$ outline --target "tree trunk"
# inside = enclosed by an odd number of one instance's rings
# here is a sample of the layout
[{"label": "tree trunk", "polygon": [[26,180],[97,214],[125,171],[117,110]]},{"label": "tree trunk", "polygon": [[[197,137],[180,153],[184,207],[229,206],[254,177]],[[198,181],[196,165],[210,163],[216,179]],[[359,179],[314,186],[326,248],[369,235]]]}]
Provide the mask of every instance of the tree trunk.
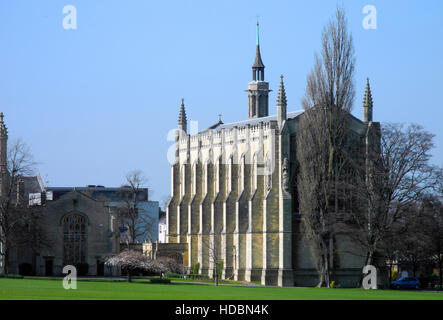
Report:
[{"label": "tree trunk", "polygon": [[319,275],[320,276],[319,283],[318,282],[317,287],[323,287],[324,282],[325,282],[324,278],[324,274],[321,269]]},{"label": "tree trunk", "polygon": [[413,274],[414,278],[416,275],[416,271],[417,265],[416,267],[417,264],[414,260],[413,263]]},{"label": "tree trunk", "polygon": [[442,259],[440,257],[439,262],[439,283],[440,281],[439,286],[441,291],[443,288],[443,276],[442,271],[443,267],[442,263]]},{"label": "tree trunk", "polygon": [[330,284],[329,269],[329,262],[328,255],[326,252],[325,257],[325,262],[324,260],[325,266],[325,271],[324,269],[325,275],[325,285],[328,289]]},{"label": "tree trunk", "polygon": [[127,282],[131,282],[132,280],[131,276],[131,272],[128,268],[127,273]]},{"label": "tree trunk", "polygon": [[7,274],[9,273],[9,251],[8,247],[5,246],[4,257],[4,273]]},{"label": "tree trunk", "polygon": [[33,247],[32,252],[32,262],[33,260],[32,267],[32,275],[36,275],[37,274],[36,270],[37,272],[37,253],[35,249]]},{"label": "tree trunk", "polygon": [[364,265],[371,265],[373,261],[373,257],[374,253],[372,249],[368,251],[367,259],[366,260],[366,264]]},{"label": "tree trunk", "polygon": [[[335,278],[334,261],[334,239],[332,234],[331,233],[329,240],[329,264],[329,280],[335,282]],[[338,213],[338,210],[337,211]]]},{"label": "tree trunk", "polygon": [[319,272],[320,276],[320,280],[318,285],[316,286],[319,287],[329,287],[329,269],[328,250],[328,246],[323,242],[321,251],[320,256],[321,254],[321,262]]},{"label": "tree trunk", "polygon": [[389,285],[391,285],[392,279],[392,268],[393,266],[391,262],[389,265]]},{"label": "tree trunk", "polygon": [[135,220],[135,218],[133,218],[132,221],[132,229],[131,227],[132,231],[131,229],[132,232],[131,233],[132,243],[135,243],[136,241],[135,237],[136,239],[135,223],[136,225]]},{"label": "tree trunk", "polygon": [[2,269],[0,269],[0,274],[4,274],[6,273],[5,269],[5,265],[4,260],[5,262],[4,258],[5,260],[4,254],[0,254],[0,259],[4,261],[3,262]]},{"label": "tree trunk", "polygon": [[389,264],[389,273],[388,277],[389,281],[389,285],[391,284],[392,280],[392,264]]},{"label": "tree trunk", "polygon": [[218,263],[216,263],[215,270],[215,276],[216,286],[218,286]]}]

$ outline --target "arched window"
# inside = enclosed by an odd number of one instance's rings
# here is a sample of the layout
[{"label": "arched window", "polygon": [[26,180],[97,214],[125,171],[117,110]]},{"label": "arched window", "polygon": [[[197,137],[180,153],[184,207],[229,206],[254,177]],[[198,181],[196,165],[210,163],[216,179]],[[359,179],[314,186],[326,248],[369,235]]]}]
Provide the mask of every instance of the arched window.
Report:
[{"label": "arched window", "polygon": [[79,263],[86,263],[87,235],[87,224],[86,217],[82,215],[78,214],[69,214],[63,218],[62,222],[63,230],[63,250],[64,248],[63,257],[64,265],[75,265]]}]

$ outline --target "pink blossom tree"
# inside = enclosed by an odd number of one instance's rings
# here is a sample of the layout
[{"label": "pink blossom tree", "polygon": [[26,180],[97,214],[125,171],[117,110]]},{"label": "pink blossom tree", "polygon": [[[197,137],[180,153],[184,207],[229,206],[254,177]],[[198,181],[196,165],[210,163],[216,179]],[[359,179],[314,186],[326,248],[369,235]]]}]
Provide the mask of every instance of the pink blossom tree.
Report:
[{"label": "pink blossom tree", "polygon": [[110,256],[105,259],[105,264],[109,266],[116,266],[127,269],[127,281],[131,283],[131,275],[134,270],[143,270],[159,274],[162,279],[164,273],[168,272],[183,273],[183,265],[177,263],[174,259],[166,257],[160,257],[156,259],[152,259],[144,255],[142,252],[134,250],[124,250],[118,254]]},{"label": "pink blossom tree", "polygon": [[131,274],[134,270],[139,269],[148,271],[152,270],[154,264],[153,260],[144,255],[140,252],[135,250],[125,250],[117,254],[105,258],[105,265],[112,266],[117,266],[126,269],[127,273],[127,281],[131,283]]}]

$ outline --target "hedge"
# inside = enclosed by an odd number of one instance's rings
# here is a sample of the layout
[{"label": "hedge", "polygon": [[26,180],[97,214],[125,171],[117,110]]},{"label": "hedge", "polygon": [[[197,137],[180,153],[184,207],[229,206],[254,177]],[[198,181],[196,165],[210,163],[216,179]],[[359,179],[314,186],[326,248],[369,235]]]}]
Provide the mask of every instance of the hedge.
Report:
[{"label": "hedge", "polygon": [[151,283],[166,284],[167,284],[171,283],[170,279],[153,278],[152,278],[150,280]]},{"label": "hedge", "polygon": [[0,278],[8,278],[21,279],[25,278],[21,275],[17,274],[0,274]]}]

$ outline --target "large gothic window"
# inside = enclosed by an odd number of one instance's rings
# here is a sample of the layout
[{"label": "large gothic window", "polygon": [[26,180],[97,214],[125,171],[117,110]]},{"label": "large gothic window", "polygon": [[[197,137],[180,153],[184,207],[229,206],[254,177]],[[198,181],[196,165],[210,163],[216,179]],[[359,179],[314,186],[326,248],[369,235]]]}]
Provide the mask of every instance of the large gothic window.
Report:
[{"label": "large gothic window", "polygon": [[69,214],[63,218],[62,224],[63,228],[63,247],[64,251],[63,255],[64,259],[64,265],[75,265],[79,263],[86,263],[87,235],[87,224],[86,217],[82,215],[78,214]]}]

